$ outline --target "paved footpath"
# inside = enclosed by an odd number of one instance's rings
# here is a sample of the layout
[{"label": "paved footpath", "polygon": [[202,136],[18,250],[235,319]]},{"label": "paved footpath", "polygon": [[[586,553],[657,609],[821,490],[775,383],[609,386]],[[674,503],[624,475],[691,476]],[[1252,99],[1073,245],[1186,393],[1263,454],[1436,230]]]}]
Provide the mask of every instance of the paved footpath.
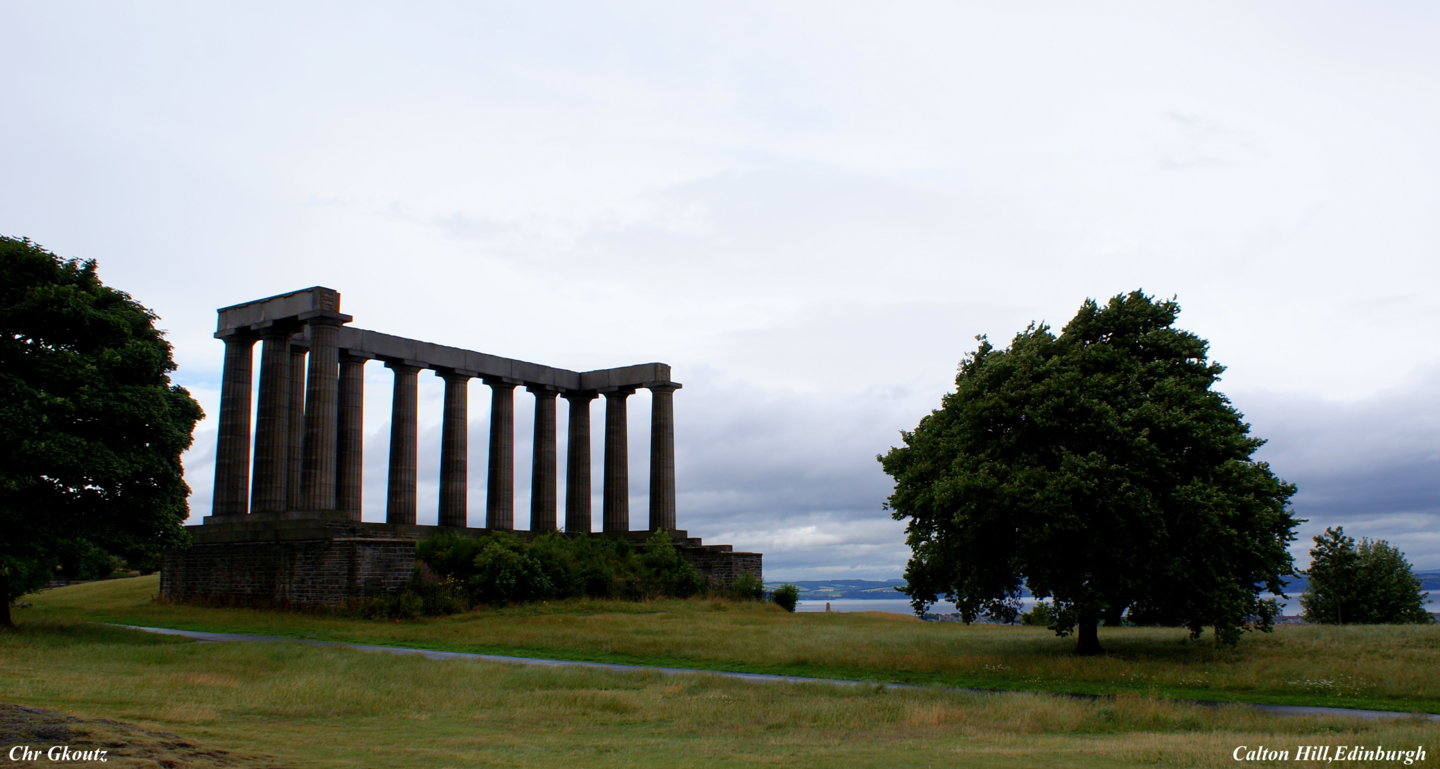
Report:
[{"label": "paved footpath", "polygon": [[[374,652],[417,655],[432,659],[456,659],[553,667],[580,667],[621,672],[649,672],[670,675],[711,675],[754,682],[775,683],[801,683],[875,687],[887,689],[923,689],[932,687],[923,685],[709,670],[565,660],[445,651],[417,648],[362,644],[271,636],[194,631],[129,625],[119,625],[130,629],[209,642],[289,642],[328,647],[341,647]],[[1204,706],[1238,705],[1277,715],[1296,716],[1331,716],[1352,717],[1371,720],[1418,717],[1440,723],[1440,714],[1423,714],[1329,707],[1293,706],[1205,701],[1191,701]],[[1007,691],[946,687],[956,690],[990,694],[1001,694]],[[1100,699],[1100,695],[1061,695]]]}]

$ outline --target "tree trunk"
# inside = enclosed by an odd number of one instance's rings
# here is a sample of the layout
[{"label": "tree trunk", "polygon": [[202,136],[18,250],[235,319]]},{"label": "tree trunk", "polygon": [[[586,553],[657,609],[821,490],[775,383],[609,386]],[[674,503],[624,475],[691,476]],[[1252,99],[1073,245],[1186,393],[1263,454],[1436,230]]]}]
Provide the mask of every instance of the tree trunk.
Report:
[{"label": "tree trunk", "polygon": [[11,603],[9,592],[8,576],[3,565],[0,565],[0,628],[9,628],[14,627],[11,612]]},{"label": "tree trunk", "polygon": [[1076,654],[1087,656],[1099,655],[1103,652],[1098,639],[1098,628],[1099,618],[1095,612],[1081,612],[1077,624],[1077,640]]}]

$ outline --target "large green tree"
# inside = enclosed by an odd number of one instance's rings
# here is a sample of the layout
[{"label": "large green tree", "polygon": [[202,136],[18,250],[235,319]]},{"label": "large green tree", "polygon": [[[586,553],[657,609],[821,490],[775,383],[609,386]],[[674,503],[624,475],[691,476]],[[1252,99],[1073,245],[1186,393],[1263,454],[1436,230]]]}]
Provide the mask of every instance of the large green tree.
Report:
[{"label": "large green tree", "polygon": [[1100,303],[1088,299],[1058,336],[1043,324],[1031,324],[1002,351],[985,340],[960,363],[955,390],[879,461],[896,482],[887,506],[906,526],[911,554],[904,588],[919,612],[942,596],[954,601],[965,622],[986,615],[1011,622],[1019,609],[1022,588],[1055,602],[1057,633],[1078,632],[1078,653],[1100,653],[1097,625],[1128,613],[1133,620],[1186,626],[1197,637],[1205,626],[1214,626],[1218,642],[1234,643],[1245,626],[1268,628],[1276,606],[1261,594],[1282,592],[1281,579],[1293,572],[1287,547],[1297,523],[1287,503],[1296,490],[1251,456],[1262,445],[1224,395],[1212,389],[1224,367],[1207,360],[1208,342],[1174,326],[1180,309],[1176,301],[1156,301],[1138,291]]},{"label": "large green tree", "polygon": [[1311,622],[1333,624],[1395,624],[1428,623],[1434,620],[1424,607],[1428,593],[1421,591],[1421,583],[1404,554],[1384,540],[1363,539],[1358,543],[1344,532],[1343,527],[1334,527],[1313,538],[1315,547],[1309,551],[1313,562],[1306,572],[1308,584],[1300,599],[1305,619]]},{"label": "large green tree", "polygon": [[190,444],[192,430],[202,411],[185,390],[170,383],[169,373],[175,369],[169,344],[154,326],[155,315],[126,294],[101,284],[94,261],[64,260],[27,240],[0,236],[0,592],[4,593],[0,624],[11,625],[9,606],[16,597],[39,587],[58,574],[97,576],[119,557],[134,563],[153,562],[162,549],[183,543],[188,489],[182,479],[180,455]]}]

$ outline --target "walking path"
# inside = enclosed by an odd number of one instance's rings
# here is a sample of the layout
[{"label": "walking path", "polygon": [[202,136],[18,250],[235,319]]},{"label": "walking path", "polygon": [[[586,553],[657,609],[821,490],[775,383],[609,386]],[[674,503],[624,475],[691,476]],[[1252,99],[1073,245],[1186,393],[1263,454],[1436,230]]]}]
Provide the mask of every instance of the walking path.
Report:
[{"label": "walking path", "polygon": [[[376,652],[419,655],[432,659],[459,659],[553,667],[573,666],[622,672],[654,672],[669,675],[712,675],[755,682],[774,683],[812,683],[876,687],[890,689],[921,689],[930,687],[922,685],[709,670],[538,658],[446,651],[417,648],[362,644],[271,636],[195,631],[128,625],[119,625],[131,629],[210,642],[289,642],[328,647],[340,647]],[[1330,707],[1294,706],[1208,701],[1190,701],[1204,706],[1241,705],[1271,714],[1291,716],[1345,716],[1371,720],[1420,717],[1440,724],[1440,714],[1398,712]],[[1002,691],[949,687],[963,691],[992,694],[1007,693]],[[1069,695],[1099,699],[1101,695]]]}]

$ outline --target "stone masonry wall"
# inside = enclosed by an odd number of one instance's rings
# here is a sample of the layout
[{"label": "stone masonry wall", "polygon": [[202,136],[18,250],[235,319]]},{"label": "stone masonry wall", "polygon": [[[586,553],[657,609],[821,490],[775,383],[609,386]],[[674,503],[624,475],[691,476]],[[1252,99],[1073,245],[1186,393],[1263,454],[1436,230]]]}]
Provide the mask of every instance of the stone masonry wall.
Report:
[{"label": "stone masonry wall", "polygon": [[732,553],[727,546],[710,546],[706,547],[680,547],[681,555],[700,572],[708,577],[711,585],[720,588],[732,586],[741,575],[748,574],[753,575],[757,581],[763,581],[762,564],[762,555],[758,553]]},{"label": "stone masonry wall", "polygon": [[215,543],[198,543],[187,550],[167,554],[161,571],[161,595],[173,601],[296,608],[338,607],[365,596],[402,589],[411,579],[415,562],[413,540],[338,539],[327,540]]}]

